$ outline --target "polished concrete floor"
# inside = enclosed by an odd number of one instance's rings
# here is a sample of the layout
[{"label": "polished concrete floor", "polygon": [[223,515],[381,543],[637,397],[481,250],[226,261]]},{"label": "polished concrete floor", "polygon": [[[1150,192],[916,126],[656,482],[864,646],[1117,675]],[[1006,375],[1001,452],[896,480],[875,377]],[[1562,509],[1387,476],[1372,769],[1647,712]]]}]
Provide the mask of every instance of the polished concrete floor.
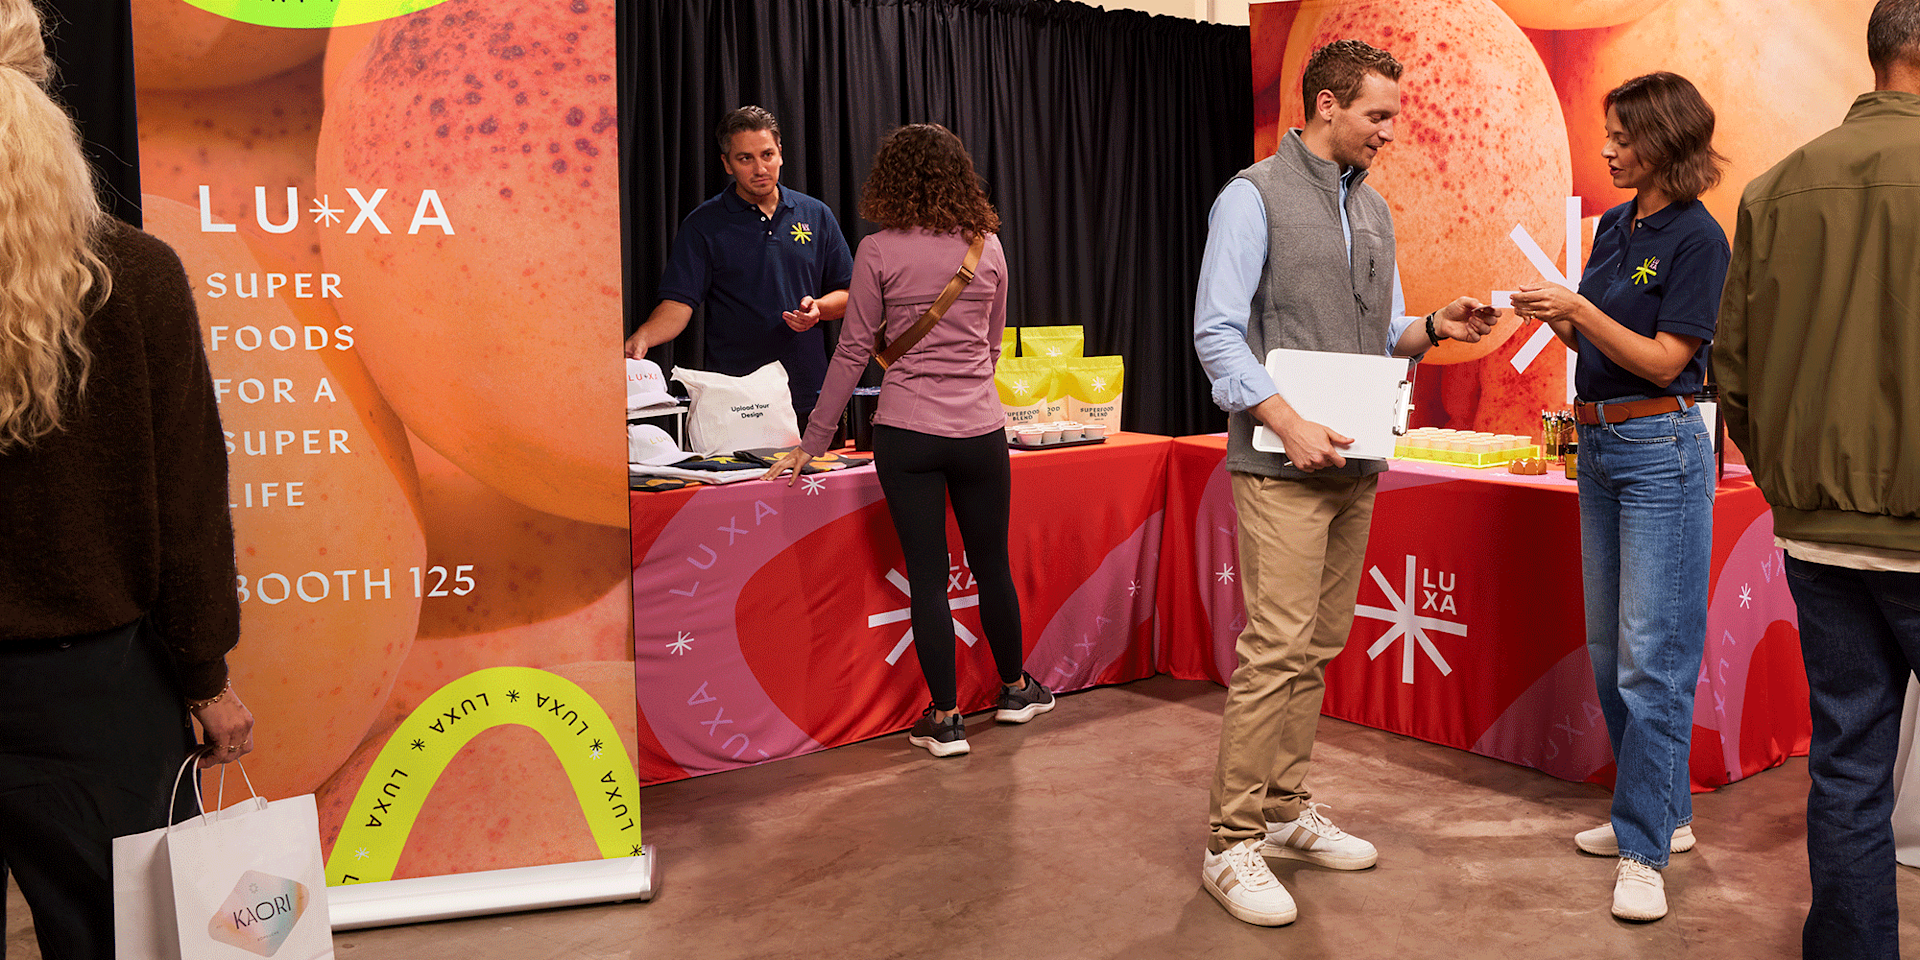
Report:
[{"label": "polished concrete floor", "polygon": [[[1285,928],[1254,928],[1230,918],[1200,887],[1198,875],[1223,689],[1213,684],[1156,678],[1062,698],[1059,709],[1024,727],[996,727],[986,714],[969,720],[970,756],[936,761],[895,735],[795,760],[644,789],[645,838],[660,850],[664,885],[654,900],[338,934],[337,954],[355,960],[722,960],[942,958],[1260,958],[1368,960],[1375,958],[1681,958],[1758,960],[1795,957],[1808,887],[1804,847],[1804,760],[1695,799],[1699,846],[1666,870],[1671,916],[1644,926],[1616,921],[1608,913],[1614,861],[1578,854],[1569,838],[1606,818],[1607,792],[1466,753],[1332,720],[1322,723],[1312,784],[1334,820],[1380,847],[1380,864],[1369,871],[1342,874],[1284,860],[1273,863],[1300,905],[1300,920]],[[1897,883],[1910,909],[1901,929],[1910,955],[1920,956],[1920,874],[1902,867]],[[8,957],[39,958],[16,895],[8,904]]]}]

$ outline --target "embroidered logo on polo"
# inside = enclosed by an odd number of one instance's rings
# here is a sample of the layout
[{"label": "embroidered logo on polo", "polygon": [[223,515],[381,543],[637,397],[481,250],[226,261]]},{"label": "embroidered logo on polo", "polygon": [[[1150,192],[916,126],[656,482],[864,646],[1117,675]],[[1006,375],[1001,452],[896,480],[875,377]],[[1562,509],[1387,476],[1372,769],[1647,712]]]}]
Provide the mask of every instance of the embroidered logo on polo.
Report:
[{"label": "embroidered logo on polo", "polygon": [[791,232],[791,236],[794,241],[803,244],[811,242],[813,235],[810,225],[805,223],[795,223],[792,228]]},{"label": "embroidered logo on polo", "polygon": [[1651,282],[1658,274],[1659,258],[1647,258],[1633,273],[1633,281],[1636,285]]},{"label": "embroidered logo on polo", "polygon": [[307,887],[292,880],[250,870],[242,875],[233,891],[209,921],[208,932],[212,939],[267,958],[272,957],[287,940],[306,911],[311,895]]}]

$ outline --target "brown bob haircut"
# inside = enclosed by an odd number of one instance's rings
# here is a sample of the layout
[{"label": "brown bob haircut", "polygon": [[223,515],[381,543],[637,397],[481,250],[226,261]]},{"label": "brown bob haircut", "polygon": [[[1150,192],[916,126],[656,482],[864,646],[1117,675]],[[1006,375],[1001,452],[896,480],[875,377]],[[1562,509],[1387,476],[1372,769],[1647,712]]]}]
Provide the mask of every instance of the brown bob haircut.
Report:
[{"label": "brown bob haircut", "polygon": [[1366,74],[1375,73],[1396,83],[1402,75],[1403,65],[1388,52],[1356,39],[1341,39],[1327,44],[1314,51],[1305,66],[1302,78],[1302,93],[1306,115],[1311,116],[1315,108],[1318,91],[1325,90],[1332,92],[1341,108],[1350,105],[1357,96]]},{"label": "brown bob haircut", "polygon": [[992,234],[1000,230],[1000,219],[989,201],[969,155],[959,138],[940,124],[913,124],[896,129],[884,139],[862,191],[858,212],[864,218],[894,229],[919,227],[935,233],[963,231],[969,235]]},{"label": "brown bob haircut", "polygon": [[1692,83],[1680,75],[1663,71],[1632,78],[1605,94],[1602,107],[1613,110],[1636,149],[1653,169],[1656,183],[1672,202],[1690,202],[1719,183],[1726,158],[1712,147],[1716,115]]}]

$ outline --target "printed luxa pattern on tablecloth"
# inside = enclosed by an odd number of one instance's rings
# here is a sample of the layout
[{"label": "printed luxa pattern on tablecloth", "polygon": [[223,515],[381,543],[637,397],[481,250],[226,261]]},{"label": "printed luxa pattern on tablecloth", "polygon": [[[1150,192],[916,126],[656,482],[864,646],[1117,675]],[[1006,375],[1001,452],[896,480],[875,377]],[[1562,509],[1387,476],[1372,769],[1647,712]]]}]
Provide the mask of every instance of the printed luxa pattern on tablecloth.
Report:
[{"label": "printed luxa pattern on tablecloth", "polygon": [[[664,755],[650,764],[646,740],[640,746],[642,772],[701,774],[800,754],[904,728],[926,704],[927,692],[919,667],[904,562],[876,481],[869,470],[813,477],[808,485],[746,484],[698,491],[667,522],[635,570],[637,702]],[[1015,535],[1013,565],[1027,631],[1025,667],[1050,688],[1064,692],[1103,682],[1153,616],[1162,516],[1158,511],[1123,528],[1106,528],[1093,551],[1048,540],[1077,531],[1070,511],[1047,508],[1044,527]],[[998,687],[979,620],[979,587],[956,530],[950,526],[946,600],[953,617],[962,710],[987,706]]]}]

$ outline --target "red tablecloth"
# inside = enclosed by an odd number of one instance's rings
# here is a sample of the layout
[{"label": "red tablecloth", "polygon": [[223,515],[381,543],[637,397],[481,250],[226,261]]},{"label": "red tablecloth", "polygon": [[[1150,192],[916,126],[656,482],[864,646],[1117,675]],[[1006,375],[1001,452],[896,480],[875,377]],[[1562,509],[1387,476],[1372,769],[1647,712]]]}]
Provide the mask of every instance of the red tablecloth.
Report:
[{"label": "red tablecloth", "polygon": [[[1584,645],[1576,487],[1560,476],[1520,477],[1494,470],[1399,462],[1382,477],[1355,621],[1346,650],[1329,665],[1324,714],[1534,767],[1563,778],[1611,783],[1614,768]],[[1810,729],[1795,615],[1764,500],[1745,474],[1730,471],[1717,490],[1706,654],[1697,692],[1691,769],[1697,790],[1725,784],[1805,752]],[[1192,437],[1174,441],[1160,582],[1158,666],[1174,676],[1224,681],[1235,665],[1234,640],[1244,623],[1235,542],[1235,519],[1220,437]]]},{"label": "red tablecloth", "polygon": [[[804,753],[906,728],[929,700],[910,642],[907,596],[901,556],[872,467],[807,477],[797,486],[754,481],[631,496],[639,721],[638,765],[642,784],[676,779]],[[1021,601],[1029,672],[1057,691],[1136,679],[1153,674],[1152,619],[1170,439],[1119,433],[1102,445],[1013,453],[1012,565]],[[967,710],[983,709],[997,693],[997,679],[980,632],[975,588],[950,519],[949,548],[954,559],[949,594],[961,640],[960,705]]]}]

